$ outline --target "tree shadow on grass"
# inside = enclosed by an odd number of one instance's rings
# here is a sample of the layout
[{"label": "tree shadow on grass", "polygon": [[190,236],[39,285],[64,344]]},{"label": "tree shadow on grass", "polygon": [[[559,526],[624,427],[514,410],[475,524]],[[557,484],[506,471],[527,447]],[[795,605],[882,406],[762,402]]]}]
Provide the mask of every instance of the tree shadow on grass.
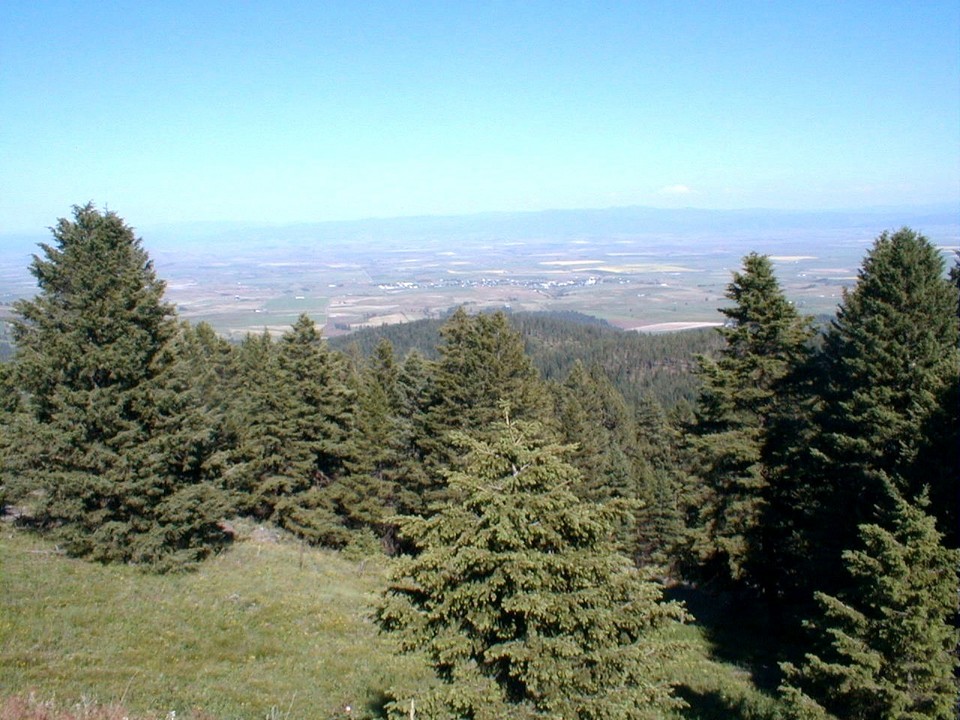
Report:
[{"label": "tree shadow on grass", "polygon": [[782,679],[779,663],[793,646],[781,623],[770,617],[765,607],[751,600],[728,593],[714,592],[681,584],[664,592],[668,599],[682,601],[694,617],[708,643],[708,652],[712,660],[730,666],[731,679],[739,674],[743,680],[748,679],[755,692],[745,688],[742,682],[732,681],[729,686],[719,679],[715,687],[703,686],[710,683],[678,686],[675,692],[689,704],[682,716],[691,720],[777,720],[782,717],[782,709],[776,690]]},{"label": "tree shadow on grass", "polygon": [[389,693],[383,690],[372,690],[366,702],[366,710],[370,713],[372,717],[380,719],[388,717],[388,706],[394,699]]},{"label": "tree shadow on grass", "polygon": [[763,708],[743,697],[731,697],[718,690],[699,692],[685,686],[677,687],[677,695],[688,703],[688,707],[682,712],[683,716],[689,720],[781,720],[782,716],[777,710],[770,708]]},{"label": "tree shadow on grass", "polygon": [[665,594],[668,599],[682,601],[694,617],[711,646],[711,656],[717,661],[737,666],[749,674],[751,681],[760,691],[774,693],[781,679],[778,663],[783,656],[785,638],[764,608],[756,603],[735,597],[729,594],[712,593],[690,586],[676,586],[667,590]]}]

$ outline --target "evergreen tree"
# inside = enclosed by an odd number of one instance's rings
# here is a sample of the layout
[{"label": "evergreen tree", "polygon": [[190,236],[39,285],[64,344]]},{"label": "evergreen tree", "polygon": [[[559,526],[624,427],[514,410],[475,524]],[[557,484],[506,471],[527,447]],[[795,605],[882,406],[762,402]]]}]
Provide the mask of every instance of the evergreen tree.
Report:
[{"label": "evergreen tree", "polygon": [[659,403],[652,396],[640,399],[635,411],[636,438],[634,448],[635,456],[641,459],[638,498],[642,504],[636,516],[636,533],[633,550],[639,564],[658,566],[673,574],[684,535],[681,461],[680,456],[681,441],[679,432],[669,420]]},{"label": "evergreen tree", "polygon": [[923,443],[911,472],[917,483],[928,482],[932,509],[938,521],[938,527],[944,536],[944,543],[949,547],[960,548],[960,374],[950,384],[941,390],[938,404],[927,419],[923,432]]},{"label": "evergreen tree", "polygon": [[275,344],[267,333],[248,337],[238,351],[237,396],[228,418],[235,449],[224,462],[229,469],[225,476],[226,485],[239,494],[240,508],[258,517],[270,520],[309,540],[334,546],[343,545],[350,539],[343,522],[344,510],[337,504],[341,489],[336,485],[344,471],[350,431],[352,396],[347,384],[347,369],[341,357],[327,349],[313,321],[304,314]]},{"label": "evergreen tree", "polygon": [[542,420],[550,411],[547,395],[537,372],[525,352],[522,337],[510,326],[505,313],[468,315],[460,307],[441,328],[440,358],[436,366],[434,394],[438,424],[448,429],[464,429],[469,431],[482,428],[498,421],[502,402],[508,403],[517,419]]},{"label": "evergreen tree", "polygon": [[296,435],[311,445],[313,456],[312,471],[324,477],[335,477],[341,473],[347,453],[346,441],[350,433],[352,419],[351,412],[354,396],[347,384],[349,370],[342,356],[329,350],[314,322],[307,315],[301,315],[291,329],[281,337],[278,350],[278,367],[280,382],[294,390],[293,417]]},{"label": "evergreen tree", "polygon": [[735,273],[726,295],[735,305],[720,310],[729,319],[720,332],[726,343],[716,360],[703,357],[699,371],[703,385],[691,438],[691,461],[693,468],[691,549],[694,557],[708,577],[717,577],[729,581],[750,582],[745,569],[759,524],[766,484],[762,455],[766,429],[778,409],[778,386],[791,370],[805,361],[813,333],[809,319],[799,316],[792,304],[784,297],[768,257],[752,253],[743,259],[743,272]]},{"label": "evergreen tree", "polygon": [[343,511],[345,525],[351,529],[365,528],[374,532],[388,553],[397,551],[396,528],[390,518],[397,512],[399,484],[408,442],[408,424],[402,416],[399,373],[390,343],[384,339],[375,349],[373,355],[352,377],[354,404],[349,457],[344,460],[345,473],[332,487],[338,491],[337,504]]},{"label": "evergreen tree", "polygon": [[558,398],[556,402],[561,438],[564,442],[577,445],[570,461],[580,472],[585,484],[574,489],[581,498],[593,502],[601,502],[614,498],[637,498],[637,471],[628,454],[636,439],[636,431],[631,414],[622,397],[597,366],[588,371],[579,361],[574,364],[564,384],[557,389]]},{"label": "evergreen tree", "polygon": [[[960,372],[959,370],[939,393],[937,405],[928,417],[922,432],[922,445],[910,475],[929,485],[931,505],[938,520],[938,526],[944,537],[944,543],[949,547],[960,548]],[[950,271],[949,277],[956,301],[958,322],[960,319],[960,251],[956,251],[956,260]]]},{"label": "evergreen tree", "polygon": [[15,489],[12,485],[15,465],[15,460],[19,455],[15,448],[13,427],[18,421],[18,413],[20,406],[19,392],[14,383],[11,363],[0,362],[0,516],[5,512],[5,505],[15,494]]},{"label": "evergreen tree", "polygon": [[425,515],[436,494],[443,486],[427,472],[426,455],[431,444],[426,440],[429,436],[428,414],[432,405],[432,396],[434,364],[417,351],[411,351],[400,366],[397,381],[402,452],[399,465],[395,469],[397,477],[396,513],[403,515]]},{"label": "evergreen tree", "polygon": [[[827,385],[808,477],[819,491],[810,525],[811,545],[824,548],[816,570],[821,589],[834,595],[841,585],[840,553],[856,544],[858,526],[875,522],[875,509],[886,497],[886,477],[895,478],[897,491],[911,501],[925,492],[939,501],[955,492],[957,478],[923,471],[928,467],[956,465],[955,448],[929,440],[930,423],[940,414],[960,371],[960,353],[958,349],[957,290],[945,276],[944,262],[938,249],[925,237],[907,228],[879,236],[865,260],[854,289],[845,293],[839,312],[826,338],[825,353]],[[948,503],[930,508],[946,530],[946,520],[957,512]],[[943,424],[955,423],[955,407],[947,409]],[[946,454],[923,456],[922,452]]]},{"label": "evergreen tree", "polygon": [[503,313],[469,315],[460,307],[441,328],[442,343],[439,349],[439,359],[431,368],[428,405],[420,417],[415,439],[423,459],[426,476],[425,499],[428,503],[447,494],[444,472],[455,464],[456,457],[447,440],[447,434],[457,430],[481,434],[498,421],[505,402],[518,420],[547,421],[552,413],[547,390],[525,352],[522,337],[512,329]]},{"label": "evergreen tree", "polygon": [[[906,228],[892,234],[884,233],[879,237],[864,262],[854,291],[844,294],[843,303],[827,337],[826,351],[830,365],[831,397],[826,430],[830,435],[830,447],[838,460],[897,473],[912,464],[923,441],[922,425],[938,405],[939,393],[955,379],[960,371],[958,350],[957,291],[944,276],[944,262],[937,248],[926,237]],[[904,474],[904,489],[916,494],[923,482]]]},{"label": "evergreen tree", "polygon": [[516,718],[528,717],[653,718],[680,704],[672,694],[663,662],[678,651],[666,632],[672,620],[684,617],[681,607],[662,601],[659,587],[642,579],[627,559],[615,553],[612,536],[622,505],[584,503],[569,489],[578,482],[577,471],[562,458],[571,450],[545,439],[538,426],[510,420],[487,430],[485,441],[454,435],[467,450],[463,471],[450,476],[462,502],[442,505],[431,518],[404,517],[400,531],[415,544],[420,554],[401,559],[378,614],[380,627],[396,634],[404,650],[424,651],[440,682],[432,691],[416,694],[418,712],[428,717]]},{"label": "evergreen tree", "polygon": [[956,651],[960,635],[952,623],[958,608],[958,571],[960,552],[944,548],[932,518],[888,488],[893,497],[892,506],[883,519],[885,525],[871,524],[860,526],[860,548],[844,552],[844,563],[852,583],[841,596],[817,595],[824,615],[816,627],[822,642],[821,651],[807,654],[800,668],[789,666],[783,691],[791,706],[803,708],[808,718],[825,709],[841,720],[952,720],[958,711],[958,687],[954,673],[958,666]]},{"label": "evergreen tree", "polygon": [[183,321],[164,349],[168,370],[148,385],[150,412],[143,415],[151,438],[146,448],[151,462],[155,464],[155,473],[189,479],[191,483],[208,482],[220,485],[219,471],[213,459],[222,448],[222,429],[226,398],[223,374],[229,363],[230,346],[216,335],[210,326],[203,323],[194,327]]},{"label": "evergreen tree", "polygon": [[69,552],[99,560],[147,563],[163,569],[201,558],[225,538],[217,523],[223,506],[215,489],[173,459],[163,437],[172,423],[197,410],[181,378],[177,378],[179,330],[172,307],[163,301],[164,284],[158,279],[140,241],[118,215],[88,206],[74,208],[74,220],[61,219],[53,231],[54,245],[41,245],[45,257],[35,256],[31,268],[41,292],[35,299],[16,303],[16,381],[26,395],[26,413],[16,427],[20,469],[37,492],[37,519],[43,526],[56,531]]},{"label": "evergreen tree", "polygon": [[747,561],[747,573],[760,590],[773,619],[772,627],[789,635],[798,630],[800,620],[810,607],[812,574],[829,564],[827,558],[828,550],[810,531],[818,524],[824,496],[822,479],[827,472],[823,457],[814,451],[819,433],[817,418],[823,407],[823,357],[816,351],[802,363],[794,367],[777,386],[777,406],[765,429],[761,459],[765,479],[759,525],[752,536]]},{"label": "evergreen tree", "polygon": [[[669,446],[672,434],[658,405],[651,399],[641,406],[642,412],[633,412],[599,366],[593,366],[589,371],[578,361],[574,365],[566,381],[554,391],[561,440],[577,447],[569,460],[580,472],[583,484],[572,489],[585,501],[600,502],[620,498],[638,502],[635,516],[620,528],[621,549],[642,564],[670,565],[667,552],[679,539],[682,522],[677,503],[676,457]],[[638,423],[638,416],[644,420],[642,428]]]},{"label": "evergreen tree", "polygon": [[271,519],[279,498],[304,490],[304,483],[300,478],[308,473],[310,460],[308,448],[298,442],[291,424],[286,420],[293,390],[279,380],[278,355],[275,345],[268,332],[257,335],[247,335],[236,351],[231,376],[230,397],[225,420],[225,432],[229,439],[228,448],[217,460],[223,469],[223,484],[234,496],[239,511],[259,519]]}]

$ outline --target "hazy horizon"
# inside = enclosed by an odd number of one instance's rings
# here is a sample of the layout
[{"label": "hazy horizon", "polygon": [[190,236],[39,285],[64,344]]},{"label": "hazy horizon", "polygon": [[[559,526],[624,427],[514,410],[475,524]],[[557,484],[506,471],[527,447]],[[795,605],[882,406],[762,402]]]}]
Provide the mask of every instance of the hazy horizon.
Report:
[{"label": "hazy horizon", "polygon": [[[861,228],[876,233],[931,220],[938,228],[949,227],[955,236],[960,230],[960,209],[953,203],[924,204],[805,209],[767,208],[716,208],[687,207],[667,208],[643,205],[634,205],[513,211],[488,211],[452,214],[373,216],[349,220],[283,221],[189,220],[143,224],[117,210],[150,250],[151,245],[168,246],[180,237],[185,243],[202,238],[218,242],[233,239],[249,240],[264,236],[308,238],[313,233],[318,240],[335,238],[346,239],[361,231],[365,240],[376,240],[377,233],[406,241],[423,232],[440,237],[489,232],[505,240],[538,237],[546,232],[562,236],[617,234],[654,234],[671,233],[681,237],[689,233],[744,234],[791,230],[814,232],[820,229]],[[51,228],[59,218],[71,218],[71,206],[49,220],[45,225],[28,232],[8,232],[0,226],[0,251],[19,249],[49,240]]]}]

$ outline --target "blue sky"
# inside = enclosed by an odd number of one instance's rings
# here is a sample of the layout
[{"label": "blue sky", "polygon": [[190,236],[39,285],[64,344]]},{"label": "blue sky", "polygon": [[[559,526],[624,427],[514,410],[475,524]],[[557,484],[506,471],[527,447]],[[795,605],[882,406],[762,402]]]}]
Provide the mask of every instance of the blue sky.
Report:
[{"label": "blue sky", "polygon": [[0,6],[0,232],[39,231],[87,200],[111,207],[136,226],[185,221],[297,222],[391,216],[629,205],[809,209],[960,202],[960,3],[951,2],[734,2],[458,2],[286,2],[5,0]]}]

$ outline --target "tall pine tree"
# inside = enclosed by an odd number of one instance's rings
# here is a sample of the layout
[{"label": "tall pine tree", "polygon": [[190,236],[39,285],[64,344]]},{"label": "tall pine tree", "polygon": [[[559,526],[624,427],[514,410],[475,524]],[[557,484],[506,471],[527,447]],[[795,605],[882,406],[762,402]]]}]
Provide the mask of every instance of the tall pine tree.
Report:
[{"label": "tall pine tree", "polygon": [[793,368],[805,362],[813,333],[809,319],[800,316],[783,294],[768,257],[753,253],[744,258],[742,272],[735,273],[726,295],[735,304],[720,311],[729,319],[720,332],[726,342],[717,359],[702,358],[699,372],[703,384],[691,437],[692,488],[690,509],[692,554],[708,578],[752,584],[746,569],[759,526],[766,483],[762,454],[769,420],[778,413],[778,386]]},{"label": "tall pine tree", "polygon": [[[875,523],[875,509],[885,500],[887,478],[895,478],[896,490],[909,501],[926,492],[939,500],[952,494],[944,485],[956,488],[956,478],[923,471],[930,466],[955,464],[955,449],[929,440],[931,421],[938,418],[960,371],[957,316],[957,290],[945,276],[944,261],[938,249],[925,237],[907,228],[879,236],[862,265],[855,288],[846,294],[825,343],[826,385],[807,479],[818,491],[809,529],[811,545],[823,548],[816,570],[823,591],[834,594],[842,583],[841,552],[856,545],[859,525]],[[930,507],[946,531],[945,520],[956,512],[947,505]],[[926,452],[941,452],[943,456],[922,455]]]},{"label": "tall pine tree", "polygon": [[638,498],[642,504],[636,515],[636,532],[634,542],[634,552],[639,564],[658,566],[675,576],[680,546],[684,543],[685,529],[683,519],[683,479],[680,434],[674,424],[669,421],[661,405],[651,395],[640,399],[635,409],[635,425],[637,433],[633,453],[642,460]]},{"label": "tall pine tree", "polygon": [[163,419],[182,418],[198,409],[176,374],[179,331],[172,307],[163,301],[164,287],[135,234],[116,214],[87,206],[74,208],[73,220],[61,219],[53,231],[54,243],[41,245],[44,257],[35,256],[31,268],[41,290],[35,299],[17,302],[14,334],[17,345],[15,372],[18,386],[26,393],[26,414],[17,439],[23,472],[37,493],[37,521],[56,532],[69,552],[104,561],[129,561],[167,568],[200,558],[225,538],[217,523],[222,507],[217,491],[171,457],[162,437],[170,426]]}]

